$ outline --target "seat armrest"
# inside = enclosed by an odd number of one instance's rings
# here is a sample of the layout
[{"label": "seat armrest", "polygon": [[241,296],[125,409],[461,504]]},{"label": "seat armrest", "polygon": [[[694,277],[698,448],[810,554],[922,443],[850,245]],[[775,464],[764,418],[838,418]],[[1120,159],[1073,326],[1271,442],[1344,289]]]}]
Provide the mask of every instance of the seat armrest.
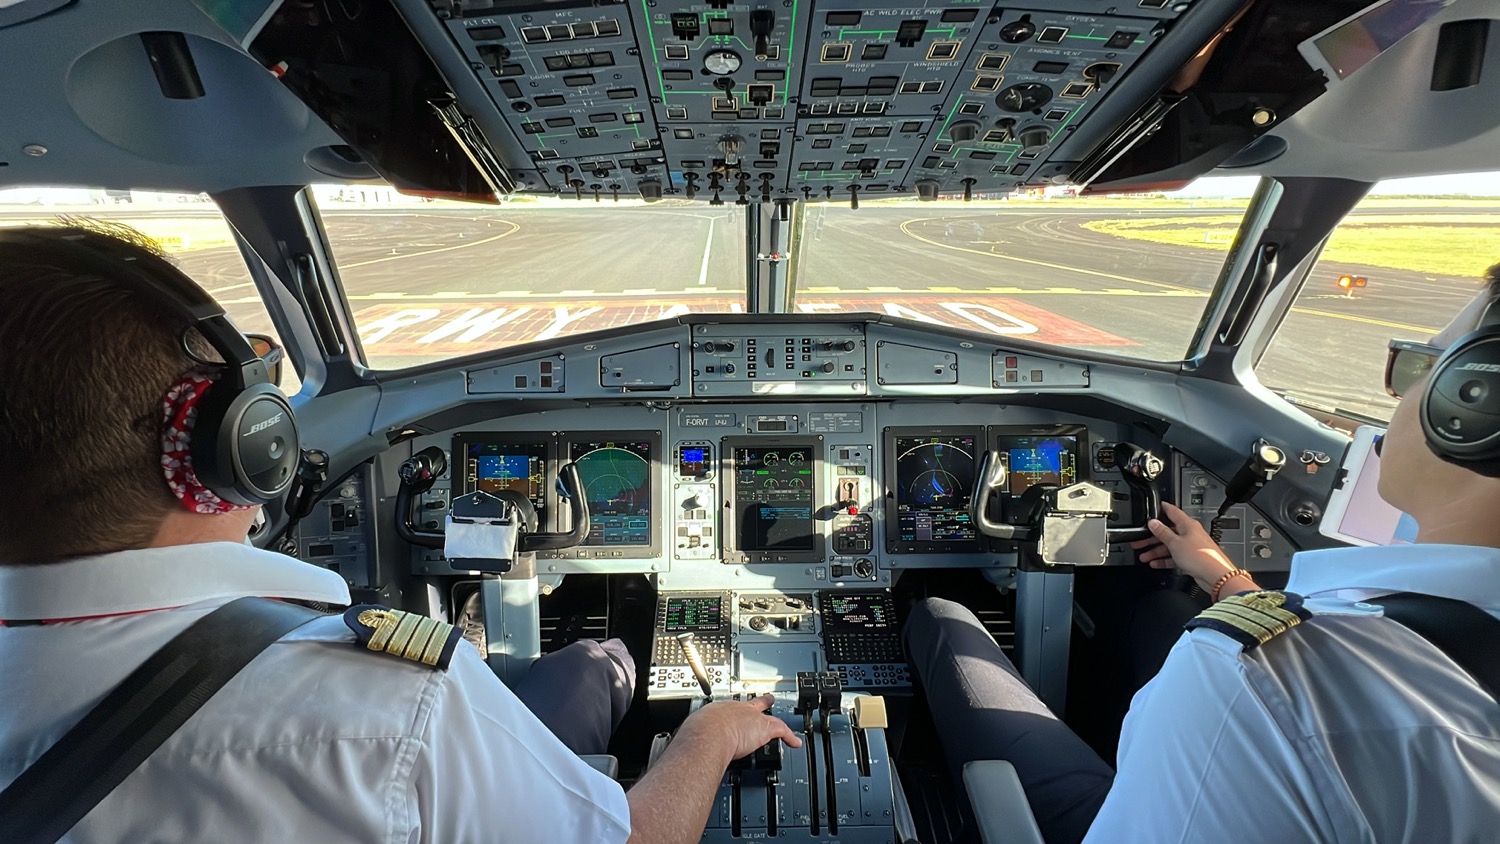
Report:
[{"label": "seat armrest", "polygon": [[1015,769],[1009,762],[1001,760],[982,760],[965,763],[962,774],[965,788],[983,844],[1045,844],[1037,825]]},{"label": "seat armrest", "polygon": [[617,758],[612,755],[604,754],[580,755],[580,757],[584,762],[612,779],[618,779],[619,764]]}]

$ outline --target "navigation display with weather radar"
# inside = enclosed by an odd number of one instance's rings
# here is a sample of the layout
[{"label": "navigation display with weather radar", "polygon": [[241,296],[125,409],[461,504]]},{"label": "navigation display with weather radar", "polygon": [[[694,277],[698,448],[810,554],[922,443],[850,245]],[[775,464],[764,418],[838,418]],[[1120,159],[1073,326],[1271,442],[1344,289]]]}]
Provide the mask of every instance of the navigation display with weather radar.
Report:
[{"label": "navigation display with weather radar", "polygon": [[966,433],[914,436],[897,435],[894,439],[896,471],[896,528],[897,550],[963,550],[976,542],[976,533],[968,513],[976,464],[975,458],[978,435]]},{"label": "navigation display with weather radar", "polygon": [[648,438],[605,441],[575,441],[570,444],[569,457],[576,465],[589,508],[590,530],[583,544],[587,546],[626,546],[649,545],[651,541],[652,506],[653,494],[650,469],[653,460],[652,443]]}]

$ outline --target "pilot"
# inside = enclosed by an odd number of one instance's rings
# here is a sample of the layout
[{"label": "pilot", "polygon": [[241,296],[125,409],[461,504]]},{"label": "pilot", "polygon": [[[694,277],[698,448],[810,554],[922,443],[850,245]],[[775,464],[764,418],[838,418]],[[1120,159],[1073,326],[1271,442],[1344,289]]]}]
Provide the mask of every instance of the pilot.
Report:
[{"label": "pilot", "polygon": [[[1488,288],[1431,341],[1431,357],[1411,384],[1387,384],[1394,394],[1404,393],[1382,444],[1381,497],[1418,522],[1417,544],[1319,550],[1298,553],[1285,592],[1264,591],[1217,546],[1198,522],[1170,504],[1150,526],[1156,539],[1138,543],[1148,564],[1189,574],[1217,603],[1189,623],[1157,674],[1135,697],[1124,722],[1114,771],[1038,701],[973,615],[957,604],[931,599],[916,606],[907,625],[908,652],[932,707],[945,755],[956,774],[967,760],[1004,759],[1013,763],[1047,842],[1404,842],[1493,840],[1500,825],[1500,705],[1482,682],[1429,640],[1384,616],[1380,603],[1396,593],[1436,596],[1476,606],[1476,631],[1500,616],[1500,479],[1439,457],[1429,446],[1418,416],[1432,360],[1475,330],[1489,305],[1500,302],[1499,264],[1487,271]],[[1492,660],[1500,639],[1492,634],[1476,651]]]},{"label": "pilot", "polygon": [[[15,495],[0,511],[0,738],[0,786],[11,784],[133,670],[178,633],[222,604],[245,595],[346,606],[351,596],[339,575],[247,544],[256,507],[232,506],[204,487],[180,459],[192,435],[195,401],[214,388],[210,351],[188,320],[141,293],[140,280],[178,271],[148,247],[83,227],[53,227],[0,238],[0,463]],[[451,660],[444,669],[357,646],[355,631],[338,614],[315,619],[265,649],[65,835],[79,841],[331,841],[698,842],[727,763],[777,738],[799,743],[782,721],[765,715],[770,698],[710,704],[688,718],[667,750],[629,792],[576,756],[486,667],[476,651],[453,636]],[[600,651],[574,658],[575,676],[544,675],[571,685],[539,695],[585,720],[604,712],[618,671]],[[12,817],[0,816],[0,839],[12,841]],[[69,792],[83,791],[91,770],[70,784]]]}]

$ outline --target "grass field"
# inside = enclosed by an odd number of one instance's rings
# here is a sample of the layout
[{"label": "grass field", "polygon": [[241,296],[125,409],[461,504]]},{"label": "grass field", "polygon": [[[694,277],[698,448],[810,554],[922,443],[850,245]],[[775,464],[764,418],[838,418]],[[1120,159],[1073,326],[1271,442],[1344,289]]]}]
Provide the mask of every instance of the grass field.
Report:
[{"label": "grass field", "polygon": [[[1419,215],[1369,215],[1347,219],[1336,229],[1320,259],[1363,267],[1377,267],[1406,270],[1430,275],[1477,279],[1486,268],[1500,260],[1500,213],[1456,213]],[[1107,219],[1082,223],[1084,229],[1129,239],[1224,251],[1241,219],[1235,216],[1142,219]]]}]

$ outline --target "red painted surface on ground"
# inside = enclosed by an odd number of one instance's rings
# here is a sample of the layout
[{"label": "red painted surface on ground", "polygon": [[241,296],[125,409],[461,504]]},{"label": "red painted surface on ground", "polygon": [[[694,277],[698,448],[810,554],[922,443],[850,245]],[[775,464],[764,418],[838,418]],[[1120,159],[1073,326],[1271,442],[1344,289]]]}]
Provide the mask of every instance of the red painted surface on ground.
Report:
[{"label": "red painted surface on ground", "polygon": [[[355,313],[365,351],[373,355],[456,356],[515,344],[557,338],[583,332],[643,323],[694,313],[742,313],[743,301],[729,298],[663,297],[647,299],[395,302],[365,306]],[[1064,346],[1130,346],[1133,341],[1029,304],[1003,296],[957,293],[947,296],[909,297],[903,294],[859,297],[805,295],[798,312],[834,315],[858,312],[876,313]]]}]

